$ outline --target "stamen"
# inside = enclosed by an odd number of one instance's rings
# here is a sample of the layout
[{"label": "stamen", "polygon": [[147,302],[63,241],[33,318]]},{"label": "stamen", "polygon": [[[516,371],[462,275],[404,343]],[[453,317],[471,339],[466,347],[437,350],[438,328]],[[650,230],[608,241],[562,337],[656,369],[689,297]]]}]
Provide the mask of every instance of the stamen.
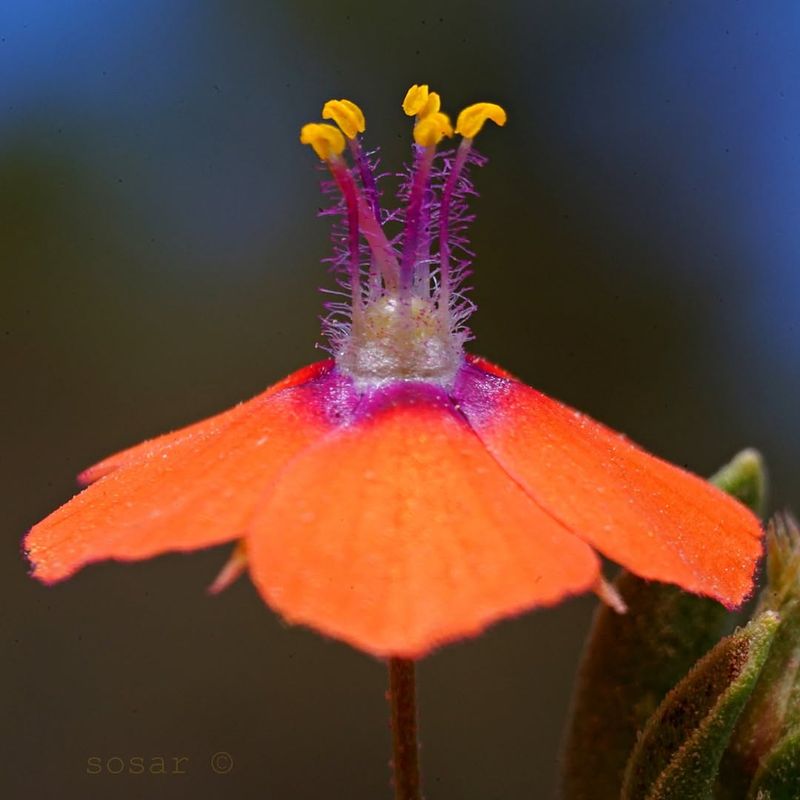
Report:
[{"label": "stamen", "polygon": [[[381,227],[379,209],[368,205],[352,178],[343,160],[339,157],[345,148],[345,139],[341,131],[333,125],[322,123],[308,123],[301,128],[300,142],[311,146],[319,157],[327,163],[345,199],[348,211],[349,241],[351,264],[351,278],[359,284],[360,272],[358,254],[359,232],[363,233],[372,251],[376,268],[380,273],[387,287],[396,288],[399,282],[399,267],[394,252]],[[352,286],[355,300],[357,291],[360,306],[360,286]]]},{"label": "stamen", "polygon": [[425,193],[428,183],[435,150],[433,146],[429,147],[421,146],[417,148],[415,171],[408,199],[403,244],[403,256],[401,266],[401,289],[406,291],[411,288],[414,278],[422,221],[422,212]]},{"label": "stamen", "polygon": [[[417,122],[414,128],[414,139],[418,147],[414,177],[408,199],[404,237],[403,257],[401,267],[401,289],[408,290],[414,281],[419,245],[423,223],[423,207],[436,146],[445,136],[452,136],[453,131],[449,118],[443,113],[437,111],[429,114]],[[410,106],[416,108],[421,104],[414,102]],[[430,96],[425,94],[425,106]]]},{"label": "stamen", "polygon": [[416,124],[414,128],[414,140],[419,146],[428,148],[436,146],[442,139],[453,135],[453,129],[449,117],[445,114],[437,111],[428,114],[420,119]]},{"label": "stamen", "polygon": [[352,140],[360,133],[365,132],[365,116],[357,104],[345,99],[331,100],[325,103],[322,110],[322,119],[332,119],[339,127],[347,138]]},{"label": "stamen", "polygon": [[428,85],[413,85],[408,91],[404,99],[402,106],[405,113],[409,116],[416,116],[418,122],[428,116],[439,112],[441,107],[441,96],[436,92],[430,92]]},{"label": "stamen", "polygon": [[363,304],[362,299],[360,276],[359,231],[359,214],[360,196],[349,170],[340,158],[334,157],[328,163],[332,174],[345,200],[347,209],[350,264],[350,284],[353,318],[357,319],[361,313]]},{"label": "stamen", "polygon": [[505,110],[497,104],[484,102],[471,105],[462,110],[458,117],[455,131],[464,137],[458,148],[443,190],[440,208],[440,277],[439,312],[446,317],[449,313],[451,285],[449,227],[451,201],[460,175],[463,169],[472,146],[472,140],[480,131],[487,120],[491,120],[500,126],[506,125],[507,117]]},{"label": "stamen", "polygon": [[421,119],[433,113],[439,112],[441,107],[441,99],[439,94],[435,92],[430,92],[424,108],[416,115]]},{"label": "stamen", "polygon": [[322,119],[332,119],[339,127],[347,138],[349,147],[358,171],[364,193],[376,222],[380,227],[381,217],[377,186],[374,175],[358,141],[358,134],[365,132],[365,117],[360,107],[355,103],[347,99],[336,100],[332,99],[325,103],[322,110]]},{"label": "stamen", "polygon": [[466,162],[472,143],[472,139],[462,139],[447,177],[442,193],[440,208],[440,230],[439,245],[440,267],[440,285],[438,303],[440,314],[445,317],[449,317],[451,290],[450,252],[449,231],[450,205],[460,175]]},{"label": "stamen", "polygon": [[457,119],[456,132],[469,139],[474,138],[480,131],[487,120],[491,120],[499,126],[504,126],[507,120],[507,115],[504,109],[496,104],[483,102],[471,105],[462,110]]},{"label": "stamen", "polygon": [[[471,219],[467,201],[474,192],[466,167],[483,163],[484,159],[472,149],[472,140],[488,119],[502,126],[506,120],[505,110],[493,103],[477,103],[460,113],[456,130],[465,137],[457,148],[437,163],[435,150],[444,138],[454,136],[454,127],[441,109],[441,97],[426,85],[413,85],[404,96],[403,111],[414,119],[413,169],[405,173],[399,196],[405,201],[405,211],[381,212],[377,186],[376,161],[362,149],[361,136],[365,129],[365,117],[358,105],[344,98],[326,101],[321,115],[336,124],[313,123],[302,127],[301,141],[312,146],[331,172],[334,181],[325,185],[341,192],[341,202],[323,212],[344,215],[346,227],[334,228],[335,255],[331,260],[344,292],[331,292],[339,297],[326,303],[328,314],[323,323],[339,368],[367,385],[390,378],[429,380],[445,385],[453,379],[463,358],[463,345],[471,336],[464,323],[475,307],[459,288],[468,272],[473,254],[469,251],[465,231]],[[403,233],[396,233],[391,226],[402,221]],[[344,146],[348,146],[353,162],[345,161]],[[350,303],[342,300],[349,293]]]},{"label": "stamen", "polygon": [[341,154],[345,147],[345,139],[340,130],[332,125],[320,123],[308,123],[301,128],[300,139],[301,143],[310,145],[321,160],[328,161],[331,157]]},{"label": "stamen", "polygon": [[357,138],[351,138],[348,143],[354,161],[358,169],[363,190],[376,222],[380,225],[381,221],[381,214],[377,184],[368,160],[363,151]]},{"label": "stamen", "polygon": [[425,109],[428,102],[430,93],[428,85],[418,85],[414,84],[407,92],[402,104],[403,111],[409,116],[415,116]]}]

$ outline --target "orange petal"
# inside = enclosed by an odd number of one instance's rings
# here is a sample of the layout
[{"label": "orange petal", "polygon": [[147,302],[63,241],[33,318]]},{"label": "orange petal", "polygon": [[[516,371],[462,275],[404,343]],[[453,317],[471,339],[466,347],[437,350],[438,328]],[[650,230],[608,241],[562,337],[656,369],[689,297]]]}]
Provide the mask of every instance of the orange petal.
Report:
[{"label": "orange petal", "polygon": [[761,528],[755,516],[743,506],[707,482],[644,452],[621,436],[584,415],[486,366],[477,359],[471,359],[473,366],[466,369],[459,391],[462,411],[494,457],[538,504],[597,550],[642,577],[674,583],[690,591],[714,597],[730,607],[740,604],[751,592],[754,569],[761,552]]},{"label": "orange petal", "polygon": [[78,476],[80,485],[86,486],[112,472],[117,468],[150,458],[176,444],[191,438],[197,440],[217,434],[238,417],[246,415],[250,407],[261,402],[266,397],[285,388],[302,384],[317,377],[325,370],[330,368],[330,362],[325,361],[315,363],[293,373],[269,388],[265,392],[250,400],[218,414],[172,432],[158,436],[116,453],[87,469]]},{"label": "orange petal", "polygon": [[292,622],[306,624],[379,656],[417,657],[443,642],[476,633],[494,620],[592,588],[599,578],[599,561],[590,548],[543,512],[502,470],[444,396],[421,397],[436,392],[431,387],[395,387],[352,425],[339,429],[297,457],[277,481],[273,493],[254,518],[248,532],[247,545],[251,575],[266,601]]},{"label": "orange petal", "polygon": [[323,411],[326,407],[317,395],[318,387],[314,381],[299,385],[294,379],[274,387],[240,407],[240,412],[212,420],[203,434],[176,432],[163,447],[129,451],[115,471],[102,478],[31,529],[24,543],[36,577],[48,583],[63,579],[88,562],[109,558],[128,560],[143,558],[171,550],[188,550],[236,539],[275,475],[295,453],[321,437],[333,424]]}]

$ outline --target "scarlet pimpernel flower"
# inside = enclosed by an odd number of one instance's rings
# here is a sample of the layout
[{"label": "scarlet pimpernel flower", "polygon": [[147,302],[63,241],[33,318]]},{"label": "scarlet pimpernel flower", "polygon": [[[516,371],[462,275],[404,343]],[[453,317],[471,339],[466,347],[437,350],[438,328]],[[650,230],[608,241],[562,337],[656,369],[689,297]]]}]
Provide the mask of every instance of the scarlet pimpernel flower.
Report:
[{"label": "scarlet pimpernel flower", "polygon": [[507,113],[495,103],[478,103],[461,111],[453,127],[436,93],[414,85],[402,105],[413,119],[413,164],[401,175],[400,210],[383,209],[376,152],[363,149],[365,119],[359,107],[346,99],[325,103],[322,122],[303,126],[300,141],[311,146],[329,174],[323,189],[335,198],[326,213],[335,217],[332,271],[339,284],[327,305],[324,329],[331,358],[303,368],[256,397],[222,414],[115,454],[79,476],[86,489],[29,531],[25,545],[36,577],[49,584],[68,577],[85,564],[103,559],[129,560],[237,541],[236,549],[214,588],[222,588],[246,568],[267,604],[292,622],[304,624],[379,656],[416,658],[445,642],[476,633],[494,621],[592,589],[617,604],[601,577],[600,553],[644,578],[668,582],[736,607],[749,594],[761,544],[760,524],[747,509],[703,480],[650,455],[602,425],[523,384],[504,370],[464,351],[473,304],[463,284],[472,260],[466,239],[472,170],[485,162],[473,142],[487,121],[504,126]]}]

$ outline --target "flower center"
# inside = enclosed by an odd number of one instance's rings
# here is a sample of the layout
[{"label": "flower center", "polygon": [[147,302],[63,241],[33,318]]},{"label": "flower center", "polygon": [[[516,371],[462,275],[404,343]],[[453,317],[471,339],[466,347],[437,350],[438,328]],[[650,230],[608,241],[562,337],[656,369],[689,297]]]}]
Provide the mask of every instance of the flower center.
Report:
[{"label": "flower center", "polygon": [[363,313],[353,318],[350,330],[336,355],[337,363],[341,369],[355,378],[357,383],[376,383],[394,379],[432,381],[446,386],[451,383],[462,361],[463,336],[452,330],[434,302],[430,299],[415,297],[405,300],[390,296],[384,296],[365,307]]},{"label": "flower center", "polygon": [[[485,161],[472,147],[472,141],[487,119],[505,125],[506,113],[498,105],[480,102],[461,111],[454,130],[447,115],[440,111],[440,95],[416,84],[408,92],[402,106],[407,115],[415,117],[413,164],[402,173],[399,195],[405,206],[390,212],[381,210],[376,151],[364,153],[359,136],[365,129],[364,114],[349,100],[331,100],[323,108],[322,116],[337,124],[310,123],[302,127],[300,141],[311,146],[330,171],[333,180],[323,183],[323,190],[336,196],[334,206],[322,213],[338,215],[340,222],[334,226],[332,267],[341,289],[327,305],[323,328],[339,368],[363,385],[393,380],[423,380],[449,386],[463,361],[463,345],[471,336],[464,323],[475,307],[465,296],[460,284],[469,272],[471,258],[465,234],[470,218],[466,198],[475,194],[467,168]],[[455,132],[463,136],[458,148],[437,153],[437,145]],[[347,163],[342,153],[348,147],[352,164]]]}]

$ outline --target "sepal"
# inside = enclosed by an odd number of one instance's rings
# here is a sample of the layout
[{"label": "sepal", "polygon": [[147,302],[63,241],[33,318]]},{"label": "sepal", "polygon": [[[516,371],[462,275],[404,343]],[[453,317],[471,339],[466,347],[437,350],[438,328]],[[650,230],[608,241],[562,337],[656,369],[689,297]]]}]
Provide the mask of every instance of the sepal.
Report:
[{"label": "sepal", "polygon": [[710,800],[721,760],[739,717],[757,682],[779,625],[779,616],[768,610],[741,629],[718,643],[667,696],[646,725],[632,753],[624,776],[621,800]]},{"label": "sepal", "polygon": [[800,724],[789,731],[770,752],[763,761],[755,777],[747,796],[747,800],[796,800],[800,795]]},{"label": "sepal", "polygon": [[[773,611],[780,615],[781,622],[768,658],[753,694],[739,722],[723,764],[720,793],[724,800],[742,797],[766,762],[774,757],[775,749],[800,727],[800,527],[790,514],[777,514],[770,523],[766,539],[767,561],[767,584],[759,597],[758,612]],[[800,798],[800,764],[795,764],[793,800]],[[779,773],[784,774],[789,767],[784,757]]]}]

